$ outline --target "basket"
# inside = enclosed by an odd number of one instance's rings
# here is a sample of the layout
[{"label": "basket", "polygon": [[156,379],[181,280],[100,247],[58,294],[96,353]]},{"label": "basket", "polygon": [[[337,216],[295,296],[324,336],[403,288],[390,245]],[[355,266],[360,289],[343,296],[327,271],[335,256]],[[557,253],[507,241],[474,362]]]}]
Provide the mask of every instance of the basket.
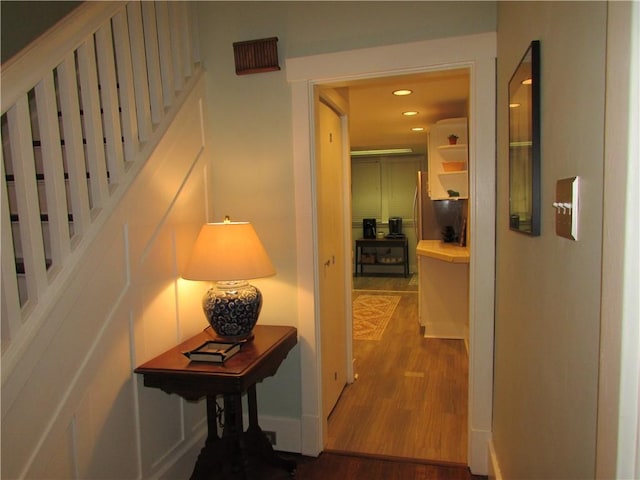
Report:
[{"label": "basket", "polygon": [[372,253],[363,253],[361,254],[360,263],[363,264],[375,264],[376,262],[376,255]]}]

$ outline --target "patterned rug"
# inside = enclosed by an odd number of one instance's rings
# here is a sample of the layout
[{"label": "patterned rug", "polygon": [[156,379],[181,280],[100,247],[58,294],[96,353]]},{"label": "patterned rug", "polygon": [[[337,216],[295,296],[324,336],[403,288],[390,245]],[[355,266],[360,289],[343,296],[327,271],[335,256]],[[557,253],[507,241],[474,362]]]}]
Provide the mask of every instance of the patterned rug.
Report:
[{"label": "patterned rug", "polygon": [[360,295],[353,301],[353,336],[354,340],[380,340],[385,329],[394,312],[394,311],[400,300],[401,296],[391,295]]}]

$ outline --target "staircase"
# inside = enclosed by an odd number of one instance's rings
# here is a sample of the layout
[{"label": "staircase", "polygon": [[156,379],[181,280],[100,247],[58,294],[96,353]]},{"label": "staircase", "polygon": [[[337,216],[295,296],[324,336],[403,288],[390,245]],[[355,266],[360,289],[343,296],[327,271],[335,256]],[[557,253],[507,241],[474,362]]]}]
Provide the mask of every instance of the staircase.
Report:
[{"label": "staircase", "polygon": [[64,292],[64,286],[82,260],[82,256],[161,138],[193,84],[202,73],[197,47],[195,22],[188,2],[86,2],[2,67],[1,160],[2,189],[0,199],[2,230],[1,244],[2,286],[1,334],[2,346],[2,383],[8,377],[35,333],[46,320],[50,303]]}]

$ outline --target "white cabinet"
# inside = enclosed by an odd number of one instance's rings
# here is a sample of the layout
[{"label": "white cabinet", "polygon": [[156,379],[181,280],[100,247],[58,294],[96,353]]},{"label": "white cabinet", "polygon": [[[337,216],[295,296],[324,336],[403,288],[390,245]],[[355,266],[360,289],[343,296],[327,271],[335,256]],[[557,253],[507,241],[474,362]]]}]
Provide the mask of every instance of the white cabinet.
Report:
[{"label": "white cabinet", "polygon": [[[429,178],[429,196],[433,199],[446,199],[453,198],[468,199],[468,130],[466,117],[441,120],[431,127],[429,134],[428,174]],[[453,145],[449,140],[449,136],[455,136],[456,140]]]}]

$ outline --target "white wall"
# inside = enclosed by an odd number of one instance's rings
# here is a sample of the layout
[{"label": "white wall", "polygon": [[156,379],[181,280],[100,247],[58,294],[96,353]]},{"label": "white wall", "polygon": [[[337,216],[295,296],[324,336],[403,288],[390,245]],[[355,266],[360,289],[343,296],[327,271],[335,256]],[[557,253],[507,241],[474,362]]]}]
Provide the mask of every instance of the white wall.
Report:
[{"label": "white wall", "polygon": [[[32,343],[32,353],[21,360],[2,388],[2,478],[26,478],[66,479],[73,478],[104,478],[115,479],[152,478],[171,465],[195,444],[200,445],[206,423],[203,404],[188,403],[159,391],[143,387],[141,378],[132,373],[135,367],[207,326],[199,306],[204,285],[179,281],[178,272],[191,243],[205,219],[205,170],[209,156],[202,139],[204,82],[202,78],[184,107],[120,204],[108,220],[103,233],[90,248],[86,258],[67,288],[67,295],[52,308],[48,321]],[[173,478],[185,478],[185,471]]]},{"label": "white wall", "polygon": [[[600,316],[605,86],[606,4],[599,2],[499,2],[498,7],[498,150],[497,257],[493,441],[503,478],[593,478],[595,465]],[[530,42],[535,39],[541,41],[542,151],[542,211],[541,236],[532,238],[508,230],[508,173],[507,82]],[[577,175],[581,177],[579,242],[573,242],[555,235],[553,202],[556,180]]]}]

